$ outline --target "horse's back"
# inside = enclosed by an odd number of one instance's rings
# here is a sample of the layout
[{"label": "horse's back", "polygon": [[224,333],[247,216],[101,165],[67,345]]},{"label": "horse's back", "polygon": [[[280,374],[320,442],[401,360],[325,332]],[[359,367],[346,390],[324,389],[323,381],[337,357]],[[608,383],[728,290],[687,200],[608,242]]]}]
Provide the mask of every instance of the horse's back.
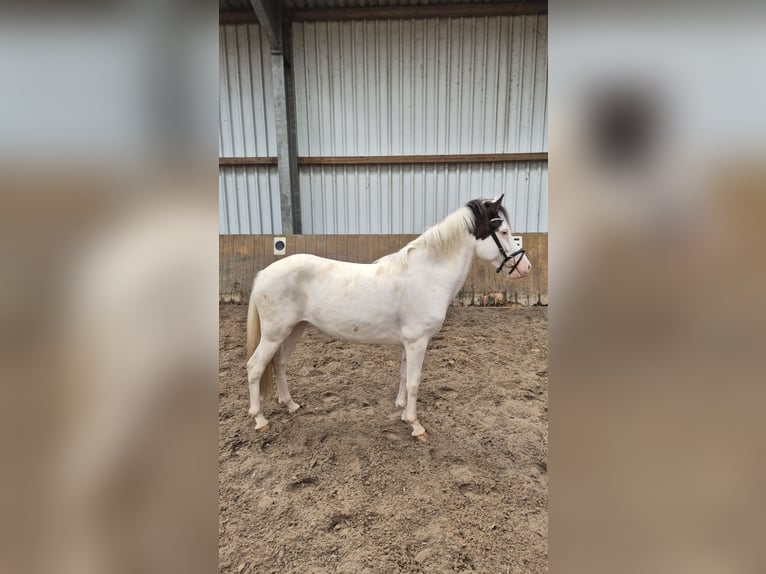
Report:
[{"label": "horse's back", "polygon": [[308,254],[294,254],[273,263],[258,273],[254,281],[253,290],[258,294],[279,293],[290,295],[299,292],[309,295],[317,289],[321,290],[325,287],[337,288],[342,285],[348,285],[352,283],[358,283],[361,277],[374,275],[374,265],[344,262]]},{"label": "horse's back", "polygon": [[334,268],[339,271],[343,268],[355,267],[364,265],[339,261],[310,254],[294,254],[274,262],[259,272],[256,278],[256,282],[263,282],[275,279],[280,280],[287,276],[291,276],[293,279],[310,278],[311,274],[316,274],[325,272]]},{"label": "horse's back", "polygon": [[400,306],[399,279],[395,274],[384,273],[385,267],[378,264],[364,264],[344,262],[306,254],[295,254],[274,263],[260,272],[255,281],[253,299],[269,320],[279,323],[306,321],[337,338],[369,342],[394,342],[398,333]]}]

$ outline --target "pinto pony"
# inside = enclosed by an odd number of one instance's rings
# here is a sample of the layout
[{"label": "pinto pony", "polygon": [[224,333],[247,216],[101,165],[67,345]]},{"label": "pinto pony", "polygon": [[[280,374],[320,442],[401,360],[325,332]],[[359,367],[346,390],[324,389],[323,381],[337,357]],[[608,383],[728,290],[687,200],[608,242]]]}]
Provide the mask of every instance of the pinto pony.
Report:
[{"label": "pinto pony", "polygon": [[493,201],[472,200],[399,250],[370,264],[341,262],[306,254],[296,254],[275,262],[256,275],[249,302],[247,325],[247,368],[250,397],[249,414],[255,417],[257,430],[266,430],[269,424],[262,411],[261,397],[276,379],[278,401],[292,413],[301,408],[290,396],[286,380],[286,369],[290,356],[308,323],[333,337],[354,342],[403,346],[399,389],[395,405],[403,408],[402,420],[411,424],[413,437],[425,439],[425,430],[417,419],[416,404],[423,360],[429,340],[441,329],[449,305],[464,283],[475,256],[493,265],[497,272],[507,271],[510,277],[523,277],[529,273],[531,265],[523,250],[515,250],[501,196]]}]

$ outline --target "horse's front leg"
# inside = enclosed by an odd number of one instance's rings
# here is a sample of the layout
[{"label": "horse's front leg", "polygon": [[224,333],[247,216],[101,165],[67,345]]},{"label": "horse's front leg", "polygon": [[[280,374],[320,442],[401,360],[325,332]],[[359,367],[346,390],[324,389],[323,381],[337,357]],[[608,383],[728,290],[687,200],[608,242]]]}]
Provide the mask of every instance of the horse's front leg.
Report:
[{"label": "horse's front leg", "polygon": [[398,393],[395,403],[396,407],[404,408],[406,405],[406,383],[407,379],[406,358],[406,351],[403,349],[400,370],[400,381]]},{"label": "horse's front leg", "polygon": [[425,440],[425,430],[417,420],[416,409],[416,404],[422,368],[422,365],[428,342],[428,339],[422,339],[413,343],[405,344],[406,366],[406,377],[407,402],[401,418],[412,425],[413,430],[411,434],[420,440]]}]

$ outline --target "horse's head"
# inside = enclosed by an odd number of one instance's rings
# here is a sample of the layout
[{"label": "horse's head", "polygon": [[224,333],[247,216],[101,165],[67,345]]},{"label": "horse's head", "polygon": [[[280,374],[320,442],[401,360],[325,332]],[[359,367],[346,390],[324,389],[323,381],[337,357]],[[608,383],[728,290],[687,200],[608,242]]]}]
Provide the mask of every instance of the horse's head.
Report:
[{"label": "horse's head", "polygon": [[502,204],[504,194],[492,201],[476,200],[471,201],[466,205],[474,213],[474,227],[472,232],[476,240],[476,254],[478,258],[492,264],[498,273],[502,271],[509,273],[510,277],[517,278],[526,276],[531,271],[531,264],[522,249],[517,249],[511,235],[511,231],[508,222],[508,215]]}]

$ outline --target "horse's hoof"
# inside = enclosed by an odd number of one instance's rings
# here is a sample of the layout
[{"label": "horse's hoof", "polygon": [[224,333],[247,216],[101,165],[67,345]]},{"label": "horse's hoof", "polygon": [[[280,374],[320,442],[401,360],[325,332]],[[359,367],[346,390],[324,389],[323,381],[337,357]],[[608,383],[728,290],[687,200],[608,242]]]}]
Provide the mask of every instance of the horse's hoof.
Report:
[{"label": "horse's hoof", "polygon": [[260,432],[264,432],[268,430],[269,426],[269,422],[261,413],[256,416],[256,427],[255,425],[256,430]]},{"label": "horse's hoof", "polygon": [[293,413],[300,409],[301,407],[300,405],[294,402],[290,402],[287,406],[289,413]]},{"label": "horse's hoof", "polygon": [[426,442],[427,440],[427,434],[428,433],[424,432],[423,433],[414,437],[417,441],[422,442]]},{"label": "horse's hoof", "polygon": [[412,430],[411,436],[412,436],[419,440],[426,440],[426,432],[422,425],[417,420],[412,422],[413,432]]}]

